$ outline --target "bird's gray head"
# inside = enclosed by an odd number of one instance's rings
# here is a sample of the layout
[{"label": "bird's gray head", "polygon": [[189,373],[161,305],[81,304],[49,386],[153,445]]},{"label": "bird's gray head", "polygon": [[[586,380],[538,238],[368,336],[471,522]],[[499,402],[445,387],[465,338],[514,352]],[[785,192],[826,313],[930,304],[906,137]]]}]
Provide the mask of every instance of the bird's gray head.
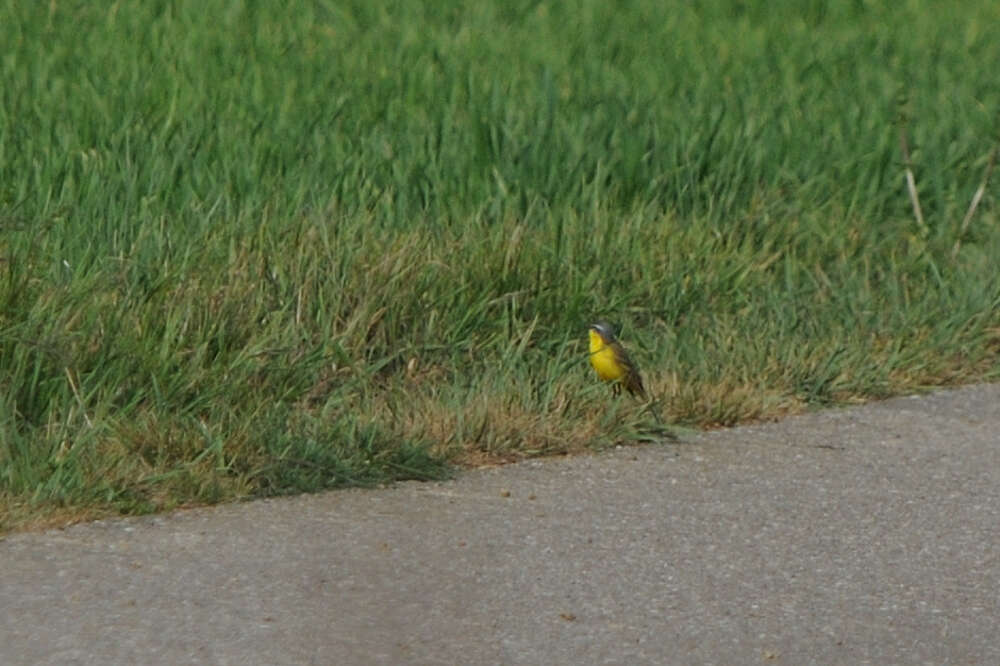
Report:
[{"label": "bird's gray head", "polygon": [[609,323],[601,321],[591,324],[590,328],[600,335],[604,339],[609,341],[615,339],[615,328]]}]

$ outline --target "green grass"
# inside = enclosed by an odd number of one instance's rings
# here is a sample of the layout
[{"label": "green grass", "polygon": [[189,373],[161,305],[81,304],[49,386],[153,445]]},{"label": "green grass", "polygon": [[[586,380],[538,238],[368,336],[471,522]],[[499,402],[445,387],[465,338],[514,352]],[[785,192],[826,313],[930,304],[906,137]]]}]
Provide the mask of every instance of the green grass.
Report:
[{"label": "green grass", "polygon": [[[961,222],[998,135],[1000,45],[989,28],[1000,21],[996,2],[975,0],[954,13],[945,2],[739,2],[334,2],[314,1],[0,2],[0,436],[0,530],[248,497],[445,476],[454,462],[469,464],[588,449],[650,437],[651,416],[596,383],[586,364],[585,326],[597,317],[619,321],[666,421],[688,427],[726,425],[937,386],[996,379],[1000,366],[1000,231],[992,186],[967,230]],[[904,186],[897,132],[907,126],[926,224],[916,224]]]}]

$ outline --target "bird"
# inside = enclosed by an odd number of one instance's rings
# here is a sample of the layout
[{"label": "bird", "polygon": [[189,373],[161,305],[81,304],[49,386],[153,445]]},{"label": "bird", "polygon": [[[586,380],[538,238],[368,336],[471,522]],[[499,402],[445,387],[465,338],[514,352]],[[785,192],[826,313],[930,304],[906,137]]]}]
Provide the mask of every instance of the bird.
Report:
[{"label": "bird", "polygon": [[605,322],[596,322],[589,327],[589,355],[591,363],[600,380],[613,383],[613,393],[619,396],[622,385],[632,395],[647,400],[647,394],[639,370],[615,335],[613,326]]}]

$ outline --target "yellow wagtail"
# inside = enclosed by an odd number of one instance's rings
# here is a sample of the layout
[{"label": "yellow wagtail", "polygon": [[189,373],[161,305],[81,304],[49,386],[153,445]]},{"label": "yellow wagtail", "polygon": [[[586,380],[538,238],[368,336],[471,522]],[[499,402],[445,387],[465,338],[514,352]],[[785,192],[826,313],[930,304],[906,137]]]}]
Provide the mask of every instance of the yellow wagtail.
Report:
[{"label": "yellow wagtail", "polygon": [[628,355],[621,343],[616,339],[613,328],[609,323],[599,322],[589,326],[589,341],[590,361],[600,379],[609,382],[613,382],[614,395],[618,395],[623,385],[630,394],[646,400],[647,396],[638,368]]}]

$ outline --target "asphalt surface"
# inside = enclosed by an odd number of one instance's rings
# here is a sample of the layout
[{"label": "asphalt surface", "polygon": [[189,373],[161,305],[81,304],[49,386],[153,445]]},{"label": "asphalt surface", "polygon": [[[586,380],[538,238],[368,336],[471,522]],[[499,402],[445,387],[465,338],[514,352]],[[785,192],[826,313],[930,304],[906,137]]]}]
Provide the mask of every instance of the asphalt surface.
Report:
[{"label": "asphalt surface", "polygon": [[349,491],[180,512],[164,516],[93,523],[45,533],[13,535],[0,543],[0,664],[923,664],[1000,664],[1000,386],[981,386],[792,418],[785,422],[693,435],[687,441],[468,472],[446,483],[409,483],[374,491]]}]

